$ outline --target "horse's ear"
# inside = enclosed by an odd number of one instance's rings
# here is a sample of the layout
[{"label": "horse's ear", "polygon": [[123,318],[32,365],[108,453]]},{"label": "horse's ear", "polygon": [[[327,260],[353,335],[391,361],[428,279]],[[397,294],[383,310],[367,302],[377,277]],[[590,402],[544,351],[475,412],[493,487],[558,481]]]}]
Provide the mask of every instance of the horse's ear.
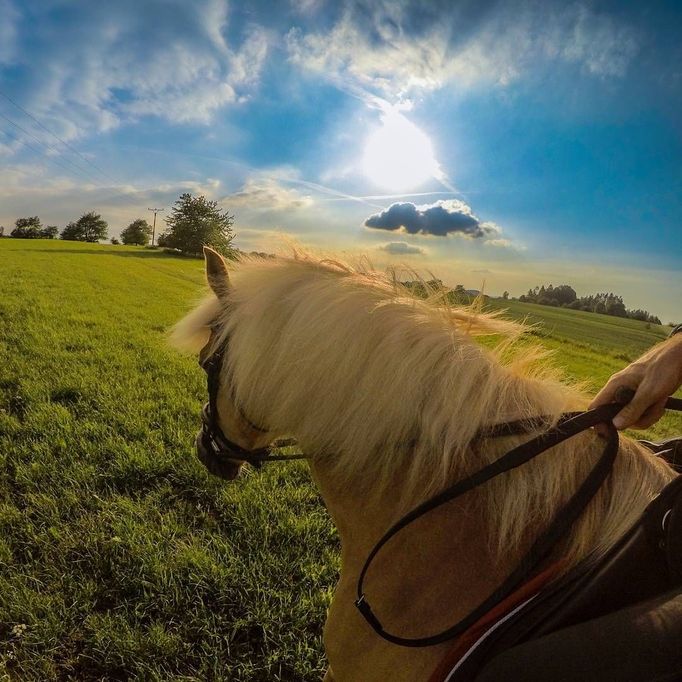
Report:
[{"label": "horse's ear", "polygon": [[209,285],[218,298],[223,298],[229,291],[230,285],[227,267],[224,260],[220,254],[209,247],[204,246],[203,251],[205,259],[207,280]]}]

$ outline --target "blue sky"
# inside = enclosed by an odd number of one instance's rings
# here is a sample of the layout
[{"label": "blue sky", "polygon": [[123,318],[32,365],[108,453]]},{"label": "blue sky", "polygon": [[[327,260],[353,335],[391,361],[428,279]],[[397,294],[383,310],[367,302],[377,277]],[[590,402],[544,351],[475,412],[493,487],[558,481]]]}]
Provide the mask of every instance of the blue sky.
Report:
[{"label": "blue sky", "polygon": [[117,2],[0,0],[0,224],[10,228],[17,217],[38,214],[45,224],[62,225],[91,209],[103,214],[113,235],[152,206],[170,207],[181,191],[206,194],[236,214],[237,245],[246,250],[278,250],[282,233],[316,249],[368,254],[376,265],[405,263],[437,274],[448,283],[519,295],[534,285],[571,283],[580,294],[606,290],[623,294],[627,307],[644,307],[666,320],[680,320],[682,193],[682,4],[675,2],[325,2],[321,0],[266,2],[123,0]]}]

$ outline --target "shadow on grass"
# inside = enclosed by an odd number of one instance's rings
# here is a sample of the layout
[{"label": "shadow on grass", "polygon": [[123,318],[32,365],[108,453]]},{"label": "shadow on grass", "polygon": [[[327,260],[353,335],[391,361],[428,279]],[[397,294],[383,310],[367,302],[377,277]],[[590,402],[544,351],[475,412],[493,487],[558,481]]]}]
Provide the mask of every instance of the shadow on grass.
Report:
[{"label": "shadow on grass", "polygon": [[110,255],[125,257],[158,259],[204,260],[202,255],[195,255],[185,254],[178,252],[153,249],[143,249],[132,251],[120,249],[119,251],[115,246],[110,248],[105,249],[94,247],[76,248],[38,249],[13,249],[13,251],[23,251],[35,253],[48,253],[52,255],[67,254],[85,254]]}]

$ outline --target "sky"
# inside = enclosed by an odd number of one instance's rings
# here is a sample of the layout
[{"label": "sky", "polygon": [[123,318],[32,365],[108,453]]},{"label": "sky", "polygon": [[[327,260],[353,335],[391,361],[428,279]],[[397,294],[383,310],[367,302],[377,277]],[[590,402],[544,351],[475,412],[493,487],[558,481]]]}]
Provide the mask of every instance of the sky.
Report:
[{"label": "sky", "polygon": [[[623,296],[628,308],[645,308],[666,322],[682,320],[682,41],[682,4],[673,0],[653,2],[453,1],[442,2],[285,0],[277,3],[215,0],[120,0],[110,3],[81,0],[0,0],[0,223],[8,233],[18,217],[34,215],[59,227],[93,209],[107,219],[112,237],[137,217],[151,218],[150,207],[169,209],[183,191],[207,196],[235,215],[235,244],[243,250],[280,251],[284,235],[313,249],[350,255],[366,254],[376,267],[405,264],[454,285],[517,296],[539,284],[571,284],[580,295],[610,290]],[[157,232],[165,227],[160,212]]]}]

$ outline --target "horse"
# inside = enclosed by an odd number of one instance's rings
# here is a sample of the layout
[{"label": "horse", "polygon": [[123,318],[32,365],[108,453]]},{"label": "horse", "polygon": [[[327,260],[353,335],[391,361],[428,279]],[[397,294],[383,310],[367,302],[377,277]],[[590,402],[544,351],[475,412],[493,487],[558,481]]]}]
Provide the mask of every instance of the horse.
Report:
[{"label": "horse", "polygon": [[[357,581],[375,544],[403,514],[456,481],[490,464],[529,436],[512,432],[481,440],[476,435],[491,425],[524,420],[532,424],[542,415],[544,429],[557,425],[564,413],[584,409],[590,399],[582,386],[566,381],[538,345],[528,340],[525,326],[477,306],[452,304],[438,289],[425,298],[398,281],[396,273],[299,252],[271,259],[246,258],[229,266],[217,252],[204,248],[209,296],[174,327],[173,343],[207,360],[220,351],[222,360],[213,389],[215,423],[237,449],[222,475],[234,479],[251,452],[262,452],[277,438],[292,437],[300,444],[341,541],[341,571],[324,629],[328,682],[420,681],[431,679],[453,645],[447,642],[424,647],[400,647],[377,635],[355,605]],[[401,636],[420,638],[463,618],[497,588],[595,465],[604,447],[603,437],[591,428],[414,521],[381,549],[365,577],[365,588],[380,619]],[[634,440],[622,438],[610,474],[542,566],[552,582],[586,562],[597,562],[619,541],[657,494],[677,476],[673,469]]]}]

